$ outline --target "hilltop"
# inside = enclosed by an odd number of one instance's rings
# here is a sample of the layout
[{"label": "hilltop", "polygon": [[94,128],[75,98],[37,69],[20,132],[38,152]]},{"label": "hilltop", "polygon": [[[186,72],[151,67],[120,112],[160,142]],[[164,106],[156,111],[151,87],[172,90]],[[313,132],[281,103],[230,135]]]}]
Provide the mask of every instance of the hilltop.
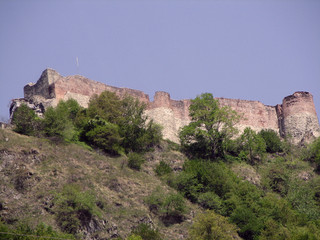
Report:
[{"label": "hilltop", "polygon": [[[21,233],[27,239],[32,235],[70,239],[118,239],[134,240],[195,239],[293,239],[320,239],[320,138],[316,138],[317,128],[314,121],[312,96],[304,91],[285,98],[284,104],[275,108],[264,106],[270,113],[276,109],[280,116],[287,117],[278,122],[288,123],[283,130],[297,135],[286,136],[271,128],[255,129],[247,126],[240,132],[244,116],[232,107],[233,99],[215,99],[210,93],[204,93],[189,101],[189,121],[178,131],[180,144],[162,138],[162,128],[169,129],[166,125],[162,126],[156,123],[157,117],[170,123],[165,117],[171,106],[181,109],[177,101],[166,101],[168,94],[161,92],[153,103],[145,103],[130,93],[136,90],[105,91],[91,97],[87,106],[83,107],[74,99],[57,99],[57,94],[66,95],[59,87],[73,83],[69,79],[61,78],[54,74],[57,79],[48,77],[26,87],[26,96],[31,92],[31,97],[14,101],[12,108],[12,129],[0,129],[0,190],[0,234],[6,239],[15,239]],[[254,102],[239,100],[239,105],[245,106]],[[153,118],[150,114],[150,108],[159,114]],[[85,84],[93,82],[83,79]]]},{"label": "hilltop", "polygon": [[[153,101],[149,101],[149,96],[141,91],[133,89],[116,87],[97,82],[79,75],[63,77],[58,72],[52,69],[46,69],[42,73],[39,79],[36,83],[29,83],[24,88],[24,99],[14,99],[10,108],[10,112],[11,118],[15,109],[22,103],[26,103],[39,114],[43,114],[46,108],[50,106],[56,106],[60,100],[75,99],[82,107],[87,107],[91,97],[100,94],[104,91],[110,91],[115,93],[121,98],[128,95],[137,99],[141,102],[147,105],[146,114],[152,118],[155,122],[163,126],[163,132],[164,138],[179,143],[178,135],[179,129],[190,123],[189,108],[191,101],[190,99],[180,100],[172,100],[169,93],[163,92],[156,92]],[[217,98],[222,106],[229,106],[234,110],[238,112],[242,117],[237,127],[242,133],[247,126],[257,131],[264,129],[271,129],[277,132],[283,137],[291,136],[297,144],[320,136],[320,130],[318,118],[315,108],[312,94],[308,92],[299,91],[284,98],[282,103],[275,106],[268,106],[258,101],[252,101],[235,99]]]}]

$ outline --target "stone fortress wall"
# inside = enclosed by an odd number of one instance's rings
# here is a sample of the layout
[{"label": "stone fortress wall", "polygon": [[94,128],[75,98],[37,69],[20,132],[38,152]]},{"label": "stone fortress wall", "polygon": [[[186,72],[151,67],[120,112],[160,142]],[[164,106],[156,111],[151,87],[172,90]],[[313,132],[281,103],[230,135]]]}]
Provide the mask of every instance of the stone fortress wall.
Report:
[{"label": "stone fortress wall", "polygon": [[[190,122],[189,111],[191,100],[172,100],[167,92],[156,92],[153,101],[149,101],[149,96],[141,91],[132,89],[115,87],[91,80],[79,75],[63,77],[59,73],[52,69],[46,69],[42,74],[36,84],[30,83],[24,87],[24,98],[13,100],[10,110],[11,114],[22,103],[27,103],[32,108],[40,114],[49,106],[56,106],[60,100],[67,100],[72,98],[78,101],[81,106],[87,107],[90,99],[93,95],[108,91],[114,92],[120,97],[127,95],[133,96],[147,105],[146,114],[157,123],[162,124],[164,138],[178,143],[178,132],[180,128],[186,125]],[[272,129],[279,133],[283,137],[289,135],[293,137],[294,142],[298,143],[304,140],[320,136],[320,130],[318,118],[316,113],[312,95],[307,92],[297,92],[292,95],[288,96],[283,99],[283,103],[275,106],[267,106],[258,101],[253,101],[221,98],[217,98],[221,106],[229,106],[243,116],[237,127],[241,131],[246,127],[250,127],[257,131],[264,129]]]}]

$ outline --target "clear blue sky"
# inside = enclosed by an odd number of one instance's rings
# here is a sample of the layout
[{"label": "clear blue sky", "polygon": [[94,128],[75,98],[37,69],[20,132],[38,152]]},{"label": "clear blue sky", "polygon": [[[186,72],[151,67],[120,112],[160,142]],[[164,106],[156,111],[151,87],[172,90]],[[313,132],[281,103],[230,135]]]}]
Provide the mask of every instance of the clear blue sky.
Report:
[{"label": "clear blue sky", "polygon": [[[284,97],[298,91],[308,91],[313,94],[318,114],[320,114],[320,0],[242,0],[193,0],[143,0],[99,0],[0,0],[0,118],[8,118],[8,105],[11,99],[23,97],[23,86],[30,82],[36,82],[45,68],[49,66],[65,76],[79,73],[91,79],[115,86],[132,88],[145,91],[152,99],[155,91],[168,91],[173,99],[187,99],[208,91],[217,97],[235,98],[260,101],[268,105],[275,105],[282,102]],[[79,60],[79,70],[76,65],[77,56]]]}]

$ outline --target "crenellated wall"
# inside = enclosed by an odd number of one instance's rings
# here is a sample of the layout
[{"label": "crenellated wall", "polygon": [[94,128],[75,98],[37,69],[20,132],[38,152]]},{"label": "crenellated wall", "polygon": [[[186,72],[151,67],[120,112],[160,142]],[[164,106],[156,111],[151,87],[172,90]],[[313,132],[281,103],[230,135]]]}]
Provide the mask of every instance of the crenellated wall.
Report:
[{"label": "crenellated wall", "polygon": [[[172,100],[169,93],[159,91],[155,93],[154,100],[151,102],[148,95],[138,90],[114,87],[98,82],[89,79],[79,75],[64,77],[52,69],[46,69],[42,74],[36,84],[29,84],[24,87],[24,99],[14,100],[10,109],[12,113],[17,106],[23,102],[27,102],[35,109],[47,108],[49,106],[56,106],[60,100],[66,100],[72,98],[78,101],[83,107],[87,107],[90,99],[93,95],[108,91],[115,92],[118,96],[122,98],[127,95],[133,96],[147,105],[146,114],[157,123],[163,125],[163,133],[164,137],[178,143],[178,133],[180,128],[186,125],[190,122],[189,111],[191,100]],[[283,103],[275,106],[267,106],[258,101],[253,101],[221,98],[217,98],[221,106],[229,106],[240,114],[242,118],[237,126],[241,132],[244,128],[249,127],[257,131],[264,129],[273,129],[282,136],[292,136],[295,143],[306,140],[308,138],[320,136],[320,131],[318,118],[315,109],[312,95],[307,92],[297,92],[292,95],[288,96],[283,99]]]}]

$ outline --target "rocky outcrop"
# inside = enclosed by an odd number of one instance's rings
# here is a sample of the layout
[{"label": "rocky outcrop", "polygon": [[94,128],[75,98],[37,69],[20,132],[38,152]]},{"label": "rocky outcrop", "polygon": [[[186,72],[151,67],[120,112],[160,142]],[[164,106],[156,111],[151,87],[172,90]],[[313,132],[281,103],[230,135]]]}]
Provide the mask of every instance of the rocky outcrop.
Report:
[{"label": "rocky outcrop", "polygon": [[[108,91],[114,92],[121,98],[127,95],[133,96],[147,105],[146,114],[156,122],[163,126],[163,133],[164,137],[178,143],[178,133],[180,128],[186,125],[190,122],[189,111],[191,100],[172,100],[167,92],[156,92],[153,101],[149,101],[149,96],[141,91],[132,89],[115,87],[91,80],[79,75],[63,77],[59,73],[52,69],[46,69],[35,84],[31,83],[24,87],[24,99],[19,99],[13,100],[10,108],[11,116],[14,111],[21,103],[25,103],[41,115],[48,106],[56,106],[60,100],[67,100],[72,98],[78,101],[83,107],[87,107],[90,99],[93,95]],[[320,136],[320,131],[318,118],[316,113],[312,95],[307,92],[297,92],[292,95],[285,97],[282,104],[274,106],[267,106],[258,101],[253,101],[221,98],[217,98],[221,106],[229,106],[240,114],[242,118],[237,126],[241,132],[244,128],[249,127],[257,131],[264,129],[272,129],[279,133],[282,137],[291,136],[294,142],[296,143]]]}]

